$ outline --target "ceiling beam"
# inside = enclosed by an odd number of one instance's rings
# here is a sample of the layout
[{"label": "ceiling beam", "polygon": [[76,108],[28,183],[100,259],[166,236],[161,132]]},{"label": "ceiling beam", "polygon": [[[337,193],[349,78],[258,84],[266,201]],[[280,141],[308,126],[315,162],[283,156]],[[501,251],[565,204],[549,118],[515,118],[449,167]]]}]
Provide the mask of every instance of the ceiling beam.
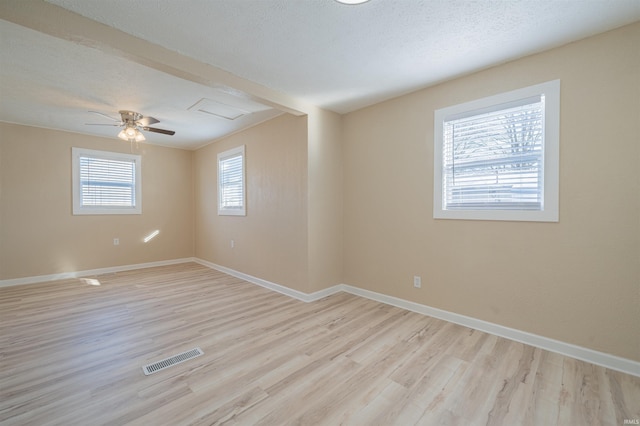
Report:
[{"label": "ceiling beam", "polygon": [[256,101],[297,116],[306,115],[317,107],[290,96],[237,76],[214,66],[196,60],[153,43],[149,42],[42,0],[1,0],[0,5],[0,19],[14,23],[51,36],[100,50],[105,53],[120,57],[175,77],[223,91],[236,96]]}]

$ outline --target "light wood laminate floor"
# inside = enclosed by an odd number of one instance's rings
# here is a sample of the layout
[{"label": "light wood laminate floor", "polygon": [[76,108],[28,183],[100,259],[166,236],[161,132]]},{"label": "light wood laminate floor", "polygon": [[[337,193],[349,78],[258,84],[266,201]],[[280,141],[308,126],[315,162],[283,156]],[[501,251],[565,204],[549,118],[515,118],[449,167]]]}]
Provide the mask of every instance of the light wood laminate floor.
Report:
[{"label": "light wood laminate floor", "polygon": [[[640,419],[640,379],[519,343],[341,292],[310,304],[301,302],[193,263],[188,263],[98,276],[99,283],[75,279],[0,289],[0,425],[205,425],[222,424],[263,425],[623,425],[625,420]],[[205,355],[145,377],[141,366],[195,347],[201,347]]]}]

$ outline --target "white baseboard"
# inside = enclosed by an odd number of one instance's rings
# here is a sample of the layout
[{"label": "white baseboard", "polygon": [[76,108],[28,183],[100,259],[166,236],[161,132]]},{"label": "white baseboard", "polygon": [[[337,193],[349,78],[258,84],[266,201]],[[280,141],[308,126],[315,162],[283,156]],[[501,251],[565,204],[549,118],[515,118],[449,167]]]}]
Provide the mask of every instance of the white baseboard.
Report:
[{"label": "white baseboard", "polygon": [[75,271],[53,274],[28,277],[21,278],[0,280],[0,288],[4,287],[27,284],[32,284],[50,281],[55,281],[65,279],[76,278],[125,271],[153,267],[170,265],[196,261],[192,258],[182,258],[162,261],[158,261],[138,264],[134,264],[111,267],[101,268],[91,270]]},{"label": "white baseboard", "polygon": [[586,348],[481,320],[379,293],[344,284],[337,285],[309,294],[295,290],[218,265],[197,258],[193,260],[203,265],[305,302],[312,302],[341,291],[443,320],[518,342],[598,365],[607,368],[640,377],[640,362],[635,361]]},{"label": "white baseboard", "polygon": [[373,300],[443,320],[518,342],[526,344],[611,369],[640,377],[640,362],[635,361],[601,352],[564,342],[526,332],[458,314],[394,297],[347,285],[342,285],[343,291]]},{"label": "white baseboard", "polygon": [[607,368],[640,377],[640,362],[635,361],[537,335],[462,315],[379,293],[344,284],[340,284],[312,293],[305,293],[219,265],[197,258],[184,258],[177,259],[79,271],[12,279],[0,280],[0,287],[4,287],[81,277],[190,262],[194,262],[288,296],[304,302],[312,302],[342,291],[355,295],[461,325],[467,327],[581,360]]},{"label": "white baseboard", "polygon": [[312,302],[335,293],[342,291],[342,286],[339,285],[316,292],[312,293],[306,293],[259,278],[201,259],[195,257],[194,262],[195,262],[208,267],[249,282],[294,298],[304,302]]}]

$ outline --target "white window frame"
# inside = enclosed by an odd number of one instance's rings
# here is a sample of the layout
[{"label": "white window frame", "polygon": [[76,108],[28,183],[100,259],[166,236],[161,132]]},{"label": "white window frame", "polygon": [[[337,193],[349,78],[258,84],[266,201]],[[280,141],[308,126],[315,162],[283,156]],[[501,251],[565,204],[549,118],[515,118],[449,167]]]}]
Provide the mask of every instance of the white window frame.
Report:
[{"label": "white window frame", "polygon": [[[243,145],[217,154],[218,198],[218,215],[246,216],[246,169],[245,146]],[[242,160],[242,170],[241,174],[242,178],[242,205],[238,207],[233,207],[225,206],[223,198],[224,190],[223,185],[222,166],[225,161],[240,156]]]},{"label": "white window frame", "polygon": [[[141,156],[137,155],[95,150],[73,147],[72,150],[72,188],[73,210],[73,215],[97,215],[142,214],[142,193],[141,188],[142,184],[141,163]],[[87,157],[118,161],[134,162],[135,166],[135,206],[86,206],[82,204],[82,191],[80,179],[80,157]]]},{"label": "white window frame", "polygon": [[[434,116],[434,195],[433,216],[437,219],[450,219],[518,221],[558,222],[559,218],[559,142],[560,120],[560,80],[555,80],[488,97],[436,110]],[[445,209],[443,195],[443,165],[444,123],[450,117],[483,110],[539,95],[544,95],[545,101],[542,179],[543,188],[542,193],[542,210],[499,210]]]}]

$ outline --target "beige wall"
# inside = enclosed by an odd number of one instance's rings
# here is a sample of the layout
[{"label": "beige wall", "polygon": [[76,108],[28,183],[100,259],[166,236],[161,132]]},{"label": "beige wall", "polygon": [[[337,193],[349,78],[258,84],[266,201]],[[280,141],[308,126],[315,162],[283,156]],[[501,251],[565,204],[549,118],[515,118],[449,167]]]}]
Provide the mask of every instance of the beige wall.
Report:
[{"label": "beige wall", "polygon": [[[220,140],[196,151],[194,155],[196,256],[210,262],[301,291],[307,292],[307,118],[285,114],[276,118]],[[217,216],[217,153],[245,144],[247,195],[247,216]],[[235,241],[235,247],[231,248],[231,240]]]},{"label": "beige wall", "polygon": [[[92,215],[72,216],[71,183],[71,146],[130,153],[130,146],[122,141],[30,127],[0,123],[0,279],[11,279],[175,259],[193,256],[193,218],[192,152],[143,144],[138,148],[142,156],[142,215]],[[146,244],[142,241],[145,235],[157,229],[161,234]],[[119,246],[114,246],[112,240],[117,237],[121,240]]]},{"label": "beige wall", "polygon": [[342,248],[343,230],[342,222],[343,202],[342,184],[343,180],[342,145],[342,117],[337,114],[317,109],[309,114],[308,150],[309,180],[308,248],[309,276],[307,294],[342,283],[343,252]]},{"label": "beige wall", "polygon": [[[345,249],[345,283],[479,319],[640,361],[640,75],[640,23],[627,27],[461,78],[349,114],[344,119]],[[448,220],[433,220],[433,117],[435,109],[554,79],[561,79],[560,223],[532,223]],[[412,276],[422,275],[422,289],[412,288]]]}]

